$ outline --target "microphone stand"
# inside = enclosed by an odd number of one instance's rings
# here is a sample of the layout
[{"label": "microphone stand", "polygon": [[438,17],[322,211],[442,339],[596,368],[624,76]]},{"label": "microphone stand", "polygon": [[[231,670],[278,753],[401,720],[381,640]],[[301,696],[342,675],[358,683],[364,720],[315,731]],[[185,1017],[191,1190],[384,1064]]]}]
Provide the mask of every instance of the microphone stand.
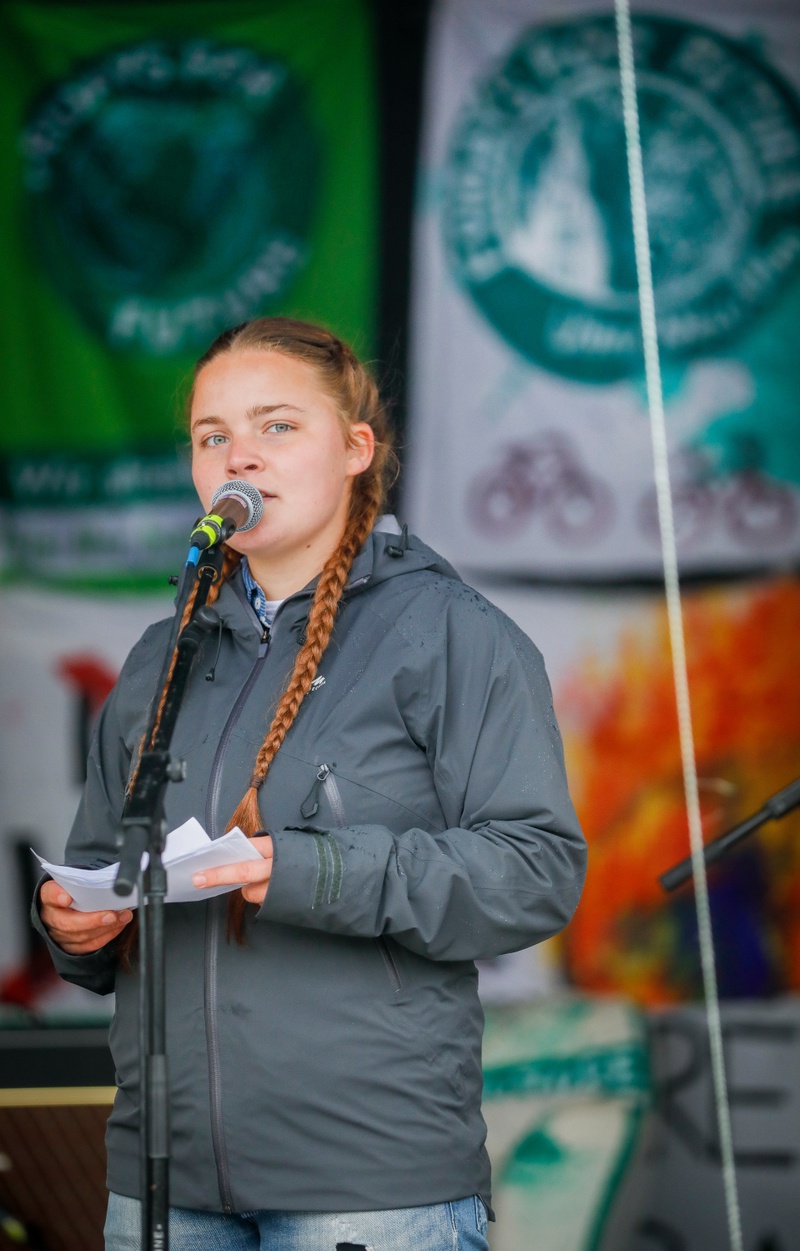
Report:
[{"label": "microphone stand", "polygon": [[[219,627],[218,613],[205,605],[211,586],[219,578],[225,554],[219,546],[212,546],[202,556],[192,547],[176,600],[176,610],[159,686],[160,697],[154,704],[144,739],[146,746],[122,815],[121,854],[114,889],[119,896],[129,896],[138,885],[140,912],[140,1138],[143,1164],[142,1251],[168,1251],[169,1167],[168,1080],[166,1046],[164,912],[168,880],[162,859],[167,833],[164,817],[164,799],[167,785],[185,778],[185,762],[171,758],[170,746],[193,660],[206,635]],[[181,632],[180,622],[196,580],[197,588],[190,622]],[[149,853],[146,869],[140,869],[144,852]],[[177,650],[175,665],[170,672],[173,650]],[[156,732],[159,707],[161,714]]]},{"label": "microphone stand", "polygon": [[[712,864],[724,856],[741,840],[759,828],[768,821],[781,819],[800,804],[800,777],[785,788],[771,796],[757,812],[707,844],[702,851],[706,864]],[[658,877],[664,891],[671,892],[692,876],[692,858],[690,855]]]}]

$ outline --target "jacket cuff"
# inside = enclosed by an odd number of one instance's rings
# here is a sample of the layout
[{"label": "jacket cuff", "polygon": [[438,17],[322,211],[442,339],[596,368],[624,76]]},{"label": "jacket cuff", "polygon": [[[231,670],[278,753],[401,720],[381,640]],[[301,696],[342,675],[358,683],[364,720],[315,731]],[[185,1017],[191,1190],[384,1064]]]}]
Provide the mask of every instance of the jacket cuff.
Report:
[{"label": "jacket cuff", "polygon": [[337,900],[341,892],[342,874],[342,858],[338,843],[327,831],[311,826],[286,829],[272,834],[273,846],[273,869],[265,899],[257,915],[259,919],[306,926],[310,924],[310,915],[314,910]]}]

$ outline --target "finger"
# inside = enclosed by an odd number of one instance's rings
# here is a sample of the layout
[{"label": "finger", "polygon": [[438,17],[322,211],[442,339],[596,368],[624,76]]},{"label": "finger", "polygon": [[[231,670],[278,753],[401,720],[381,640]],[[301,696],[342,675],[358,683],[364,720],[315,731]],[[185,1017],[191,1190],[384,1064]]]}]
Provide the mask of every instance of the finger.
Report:
[{"label": "finger", "polygon": [[109,933],[117,932],[131,921],[133,915],[131,911],[84,914],[62,909],[43,910],[42,919],[50,934],[63,945],[62,939],[77,941],[89,937],[102,937],[103,941],[108,941]]},{"label": "finger", "polygon": [[243,897],[247,902],[260,905],[263,903],[267,892],[269,883],[265,882],[266,883],[244,887],[241,892]]},{"label": "finger", "polygon": [[260,861],[247,861],[205,870],[201,873],[194,874],[192,880],[194,885],[201,888],[222,885],[245,885],[249,883],[262,882],[268,880],[271,870],[271,861],[262,860]]},{"label": "finger", "polygon": [[79,941],[67,939],[59,945],[70,954],[77,955],[89,954],[103,948],[117,936],[117,932],[111,932],[96,938]]},{"label": "finger", "polygon": [[250,840],[251,845],[266,859],[270,861],[273,857],[273,843],[271,835],[254,836]]},{"label": "finger", "polygon": [[113,919],[98,926],[83,926],[72,924],[62,924],[60,916],[50,928],[50,934],[58,934],[75,942],[79,942],[85,938],[108,938],[109,934],[124,928],[130,921],[130,916],[125,916],[125,914],[113,913]]},{"label": "finger", "polygon": [[52,879],[43,883],[40,892],[40,899],[43,904],[65,908],[69,908],[73,901],[72,897],[57,883]]},{"label": "finger", "polygon": [[[72,909],[64,909],[58,908],[54,914],[54,923],[62,930],[76,934],[81,931],[93,931],[104,932],[105,927],[119,923],[126,924],[132,919],[133,913],[129,908],[120,911],[108,910],[89,912],[83,912]],[[43,910],[43,919],[45,919],[45,910]]]},{"label": "finger", "polygon": [[116,938],[126,927],[122,925],[108,926],[101,932],[91,932],[78,935],[67,933],[61,934],[57,931],[51,931],[51,938],[64,950],[72,954],[82,954],[97,950],[105,946]]}]

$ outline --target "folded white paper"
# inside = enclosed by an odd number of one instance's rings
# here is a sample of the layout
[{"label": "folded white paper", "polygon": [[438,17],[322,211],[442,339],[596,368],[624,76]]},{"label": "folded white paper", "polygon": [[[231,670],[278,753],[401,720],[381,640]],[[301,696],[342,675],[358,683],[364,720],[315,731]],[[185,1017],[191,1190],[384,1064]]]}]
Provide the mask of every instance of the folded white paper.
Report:
[{"label": "folded white paper", "polygon": [[[238,826],[213,842],[198,821],[192,818],[167,835],[163,859],[167,874],[167,903],[197,901],[239,889],[237,885],[222,885],[214,887],[195,887],[192,882],[193,875],[204,870],[249,860],[261,860],[260,853]],[[115,894],[113,888],[118,867],[117,863],[96,869],[85,869],[52,864],[36,854],[43,869],[73,898],[73,909],[86,912],[103,910],[118,911],[138,906],[138,891],[126,897]],[[142,857],[142,868],[147,864],[147,853]]]}]

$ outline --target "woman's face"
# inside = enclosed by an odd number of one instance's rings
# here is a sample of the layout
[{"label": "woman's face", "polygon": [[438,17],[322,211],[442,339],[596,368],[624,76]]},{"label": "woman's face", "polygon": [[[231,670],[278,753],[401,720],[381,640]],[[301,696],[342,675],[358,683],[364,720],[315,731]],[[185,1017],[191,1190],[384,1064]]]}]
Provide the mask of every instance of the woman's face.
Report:
[{"label": "woman's face", "polygon": [[264,517],[252,530],[234,535],[229,545],[249,558],[257,577],[258,565],[273,567],[293,561],[316,564],[317,573],[338,543],[346,522],[352,479],[371,463],[375,435],[365,422],[352,425],[346,442],[343,424],[331,399],[322,391],[313,368],[294,357],[273,351],[247,349],[220,354],[203,368],[196,380],[190,418],[193,480],[206,512],[216,489],[231,479],[242,478],[260,490],[264,503]]}]

